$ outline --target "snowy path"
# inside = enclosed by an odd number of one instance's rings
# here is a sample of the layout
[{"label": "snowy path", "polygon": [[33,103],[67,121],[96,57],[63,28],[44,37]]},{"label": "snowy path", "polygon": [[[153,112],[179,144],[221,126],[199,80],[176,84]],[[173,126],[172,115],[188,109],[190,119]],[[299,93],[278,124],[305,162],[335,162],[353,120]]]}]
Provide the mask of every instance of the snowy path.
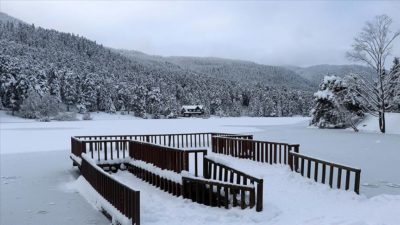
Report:
[{"label": "snowy path", "polygon": [[75,180],[78,175],[77,169],[72,169],[71,162],[69,158],[69,152],[65,151],[58,151],[56,152],[47,152],[0,155],[0,169],[1,173],[0,194],[0,224],[5,225],[47,225],[94,224],[106,225],[110,222],[98,211],[97,211],[73,189],[66,185]]},{"label": "snowy path", "polygon": [[[400,196],[381,196],[368,199],[350,192],[341,191],[329,189],[327,186],[315,183],[289,171],[288,167],[280,166],[273,166],[246,160],[241,160],[226,156],[217,156],[242,170],[250,174],[263,177],[264,181],[264,210],[258,213],[253,209],[242,210],[237,208],[227,210],[222,208],[213,208],[194,203],[187,199],[177,198],[158,189],[146,183],[127,172],[119,172],[114,176],[133,187],[141,191],[141,218],[143,224],[200,224],[258,224],[281,225],[293,224],[300,225],[331,225],[335,224],[348,225],[397,225],[400,220]],[[80,178],[75,184],[80,191],[87,194],[88,184]]]}]

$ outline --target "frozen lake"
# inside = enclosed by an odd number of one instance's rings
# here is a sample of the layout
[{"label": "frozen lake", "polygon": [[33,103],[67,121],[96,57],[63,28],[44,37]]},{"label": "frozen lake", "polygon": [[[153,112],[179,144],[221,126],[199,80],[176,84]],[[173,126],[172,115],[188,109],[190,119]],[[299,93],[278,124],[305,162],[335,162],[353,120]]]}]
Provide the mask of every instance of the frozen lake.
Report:
[{"label": "frozen lake", "polygon": [[[327,160],[362,168],[362,180],[361,193],[369,197],[384,194],[393,194],[400,195],[400,177],[398,173],[400,169],[400,134],[385,134],[361,132],[355,133],[350,130],[324,130],[313,128],[308,128],[308,118],[295,117],[291,118],[220,118],[198,119],[154,120],[135,119],[129,116],[113,116],[102,114],[98,114],[93,121],[57,122],[44,123],[11,117],[0,111],[1,191],[1,224],[108,224],[110,223],[69,185],[78,177],[77,171],[71,167],[71,162],[69,158],[70,136],[77,135],[114,134],[173,133],[196,132],[219,132],[248,133],[253,134],[255,139],[287,142],[300,145],[301,152]],[[268,215],[272,218],[281,214],[278,209],[270,210],[278,215]],[[381,203],[386,197],[378,198]],[[277,207],[283,210],[283,205]]]}]

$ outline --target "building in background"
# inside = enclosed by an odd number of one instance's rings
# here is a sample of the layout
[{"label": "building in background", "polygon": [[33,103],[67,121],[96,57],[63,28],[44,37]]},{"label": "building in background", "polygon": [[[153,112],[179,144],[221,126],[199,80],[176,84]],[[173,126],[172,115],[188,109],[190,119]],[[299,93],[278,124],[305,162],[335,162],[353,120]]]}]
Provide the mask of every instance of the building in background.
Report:
[{"label": "building in background", "polygon": [[204,115],[204,109],[203,105],[183,105],[181,111],[181,115],[185,116],[186,117],[197,116]]}]

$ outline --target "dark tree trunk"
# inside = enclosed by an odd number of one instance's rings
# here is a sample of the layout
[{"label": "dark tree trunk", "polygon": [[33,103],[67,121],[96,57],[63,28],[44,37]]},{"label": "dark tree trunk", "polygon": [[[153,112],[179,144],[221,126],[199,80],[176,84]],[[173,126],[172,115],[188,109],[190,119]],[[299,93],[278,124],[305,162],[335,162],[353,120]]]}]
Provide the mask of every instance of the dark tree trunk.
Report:
[{"label": "dark tree trunk", "polygon": [[384,133],[385,133],[385,113],[383,112],[379,112],[379,127],[381,132]]}]

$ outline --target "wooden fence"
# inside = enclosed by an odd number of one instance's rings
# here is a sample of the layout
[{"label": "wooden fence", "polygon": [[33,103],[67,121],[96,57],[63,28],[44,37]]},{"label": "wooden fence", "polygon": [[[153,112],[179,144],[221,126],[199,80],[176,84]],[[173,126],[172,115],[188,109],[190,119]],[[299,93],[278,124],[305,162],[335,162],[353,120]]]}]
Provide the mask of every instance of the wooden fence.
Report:
[{"label": "wooden fence", "polygon": [[[349,190],[351,185],[354,191],[359,195],[360,187],[360,178],[361,170],[354,168],[330,162],[307,156],[297,153],[293,152],[289,152],[289,156],[291,159],[291,164],[288,164],[292,170],[297,172],[306,177],[315,180],[313,181],[324,183],[322,184],[328,183],[331,188],[335,187],[339,189],[344,188],[345,190]],[[346,176],[342,178],[342,172]],[[354,180],[352,186],[350,180]],[[344,186],[341,184],[344,183]],[[353,177],[353,179],[350,178]]]},{"label": "wooden fence", "polygon": [[181,183],[176,182],[161,176],[157,174],[147,170],[139,167],[132,164],[126,163],[125,165],[128,171],[137,177],[153,185],[154,186],[171,194],[178,197],[181,196],[182,188],[182,187]]},{"label": "wooden fence", "polygon": [[125,185],[120,182],[105,172],[99,167],[93,163],[88,162],[83,156],[82,163],[80,168],[82,176],[86,179],[97,192],[124,215],[132,220],[132,224],[140,225],[140,192],[136,191]]},{"label": "wooden fence", "polygon": [[[359,195],[361,170],[338,164],[329,162],[303,155],[299,153],[299,145],[295,145],[284,143],[253,140],[253,135],[239,135],[220,133],[192,133],[188,134],[121,135],[93,136],[77,136],[71,138],[71,153],[77,157],[81,157],[82,152],[88,157],[95,159],[104,167],[114,170],[122,163],[126,166],[127,170],[141,179],[155,186],[176,196],[182,196],[205,205],[221,207],[238,206],[242,208],[255,207],[257,212],[263,209],[263,180],[252,176],[207,157],[207,148],[211,148],[213,152],[270,164],[286,164],[290,166],[291,170],[313,180],[339,189],[352,190]],[[138,206],[127,205],[126,201],[133,202],[139,201],[138,192],[128,192],[127,187],[115,180],[103,171],[102,175],[97,175],[93,165],[83,159],[81,167],[82,173],[95,189],[108,200],[125,215],[139,223],[135,218],[140,218],[136,211]],[[138,166],[133,163],[127,163],[122,160],[110,161],[116,159],[122,159],[128,157],[151,164],[163,170],[168,170],[180,175],[172,180],[161,172],[150,171],[144,167]],[[185,175],[181,176],[181,171],[189,171],[189,162],[194,168],[194,176]],[[125,197],[130,200],[121,202]],[[200,172],[200,166],[204,167]]]},{"label": "wooden fence", "polygon": [[[359,195],[360,183],[360,178],[361,170],[354,168],[306,156],[299,153],[299,145],[295,145],[284,143],[261,141],[252,140],[240,138],[236,138],[220,136],[212,137],[212,151],[215,153],[230,155],[234,157],[250,159],[255,161],[273,164],[288,164],[292,170],[299,173],[303,176],[310,178],[313,176],[313,181],[324,183],[322,184],[328,183],[331,188],[335,187],[339,189],[343,188],[346,190],[352,189]],[[355,181],[351,184],[350,180]],[[327,171],[327,167],[329,167],[329,171]]]},{"label": "wooden fence", "polygon": [[206,149],[211,147],[211,136],[232,136],[239,137],[240,135],[221,133],[184,133],[182,134],[162,134],[140,135],[111,135],[89,136],[77,136],[71,137],[71,153],[78,157],[83,153],[87,153],[99,161],[104,160],[124,158],[127,156],[129,141],[132,140],[144,142],[166,146],[174,148],[183,148],[187,149],[202,148]]},{"label": "wooden fence", "polygon": [[[219,207],[224,206],[228,209],[230,204],[235,207],[239,206],[244,210],[248,205],[251,209],[255,204],[255,190],[254,186],[248,185],[233,184],[231,183],[212,180],[208,180],[196,177],[182,177],[183,193],[183,197],[186,198],[192,199],[192,201],[202,204],[215,207]],[[236,197],[239,195],[239,199]]]},{"label": "wooden fence", "polygon": [[251,138],[245,139],[243,135],[241,138],[232,137],[228,136],[226,137],[222,136],[216,137],[212,137],[212,151],[215,153],[230,155],[234,157],[250,159],[255,161],[268,163],[271,164],[289,164],[288,152],[290,151],[299,152],[299,145],[292,145],[285,143],[272,142],[252,140]]},{"label": "wooden fence", "polygon": [[198,149],[192,150],[185,150],[153,144],[144,142],[136,141],[129,141],[129,156],[134,159],[143,161],[154,165],[160,168],[170,170],[179,173],[184,170],[189,171],[189,157],[192,153],[194,156],[194,164],[195,162],[194,170],[195,176],[198,176],[199,159],[199,154],[201,154],[201,157],[207,155],[207,150],[202,150]]},{"label": "wooden fence", "polygon": [[252,186],[256,186],[255,198],[256,202],[256,211],[262,211],[263,205],[263,179],[257,178],[253,176],[247,174],[243,172],[223,164],[215,161],[209,158],[205,157],[203,161],[203,173],[204,178],[209,179],[217,180],[219,181],[228,182],[232,184],[239,184],[246,185],[251,184]]}]

